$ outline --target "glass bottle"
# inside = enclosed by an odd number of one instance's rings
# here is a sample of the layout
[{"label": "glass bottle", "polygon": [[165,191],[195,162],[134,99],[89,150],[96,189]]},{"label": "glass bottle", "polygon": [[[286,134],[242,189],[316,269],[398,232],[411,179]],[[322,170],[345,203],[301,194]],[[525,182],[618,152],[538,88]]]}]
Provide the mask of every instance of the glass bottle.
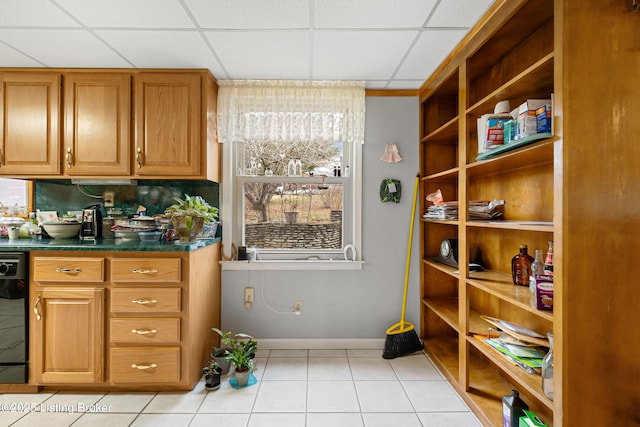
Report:
[{"label": "glass bottle", "polygon": [[290,176],[295,176],[296,171],[295,162],[294,160],[290,160],[288,161],[287,170],[287,175]]},{"label": "glass bottle", "polygon": [[553,400],[554,391],[553,380],[554,363],[553,360],[553,334],[548,331],[547,336],[549,340],[550,347],[548,353],[544,357],[542,361],[541,369],[542,385],[542,391],[549,399]]},{"label": "glass bottle", "polygon": [[296,159],[295,162],[295,176],[301,177],[302,175],[302,164],[300,159]]},{"label": "glass bottle", "polygon": [[534,262],[532,263],[531,270],[531,275],[529,279],[529,288],[531,293],[535,295],[536,287],[536,280],[538,276],[544,274],[544,263],[542,250],[536,248],[535,253]]},{"label": "glass bottle", "polygon": [[515,285],[525,286],[529,287],[529,278],[531,275],[531,265],[535,259],[528,254],[528,249],[527,245],[520,245],[518,254],[512,258],[511,268],[512,266],[512,278]]},{"label": "glass bottle", "polygon": [[548,241],[548,249],[544,263],[544,269],[545,273],[543,274],[553,275],[553,241]]}]

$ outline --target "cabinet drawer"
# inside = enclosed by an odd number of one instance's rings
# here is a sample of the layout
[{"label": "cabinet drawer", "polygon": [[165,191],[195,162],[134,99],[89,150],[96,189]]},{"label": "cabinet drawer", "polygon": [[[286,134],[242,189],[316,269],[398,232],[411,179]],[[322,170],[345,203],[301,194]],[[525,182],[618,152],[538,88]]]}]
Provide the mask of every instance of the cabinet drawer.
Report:
[{"label": "cabinet drawer", "polygon": [[116,343],[152,344],[155,343],[178,343],[180,339],[180,318],[128,318],[126,319],[112,319],[110,325],[110,336],[111,342]]},{"label": "cabinet drawer", "polygon": [[110,378],[112,383],[171,383],[180,381],[180,347],[151,348],[145,347],[143,348],[112,348],[110,351]]},{"label": "cabinet drawer", "polygon": [[128,258],[126,259],[111,259],[111,281],[116,282],[134,282],[138,283],[145,282],[151,282],[155,283],[164,282],[181,282],[181,258]]},{"label": "cabinet drawer", "polygon": [[82,258],[64,257],[60,258],[36,257],[32,266],[34,273],[34,280],[37,282],[104,282],[104,258]]},{"label": "cabinet drawer", "polygon": [[181,306],[181,288],[129,288],[117,289],[111,289],[111,312],[114,313],[122,312],[127,313],[174,313],[180,312]]}]

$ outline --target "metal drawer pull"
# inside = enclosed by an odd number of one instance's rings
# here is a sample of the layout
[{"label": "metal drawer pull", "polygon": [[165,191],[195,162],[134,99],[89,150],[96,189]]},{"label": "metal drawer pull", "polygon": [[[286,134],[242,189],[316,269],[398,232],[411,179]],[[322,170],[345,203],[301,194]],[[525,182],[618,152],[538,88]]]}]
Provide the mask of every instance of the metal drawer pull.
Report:
[{"label": "metal drawer pull", "polygon": [[155,334],[158,332],[156,329],[132,329],[131,332],[132,333],[140,335]]},{"label": "metal drawer pull", "polygon": [[145,305],[148,304],[156,304],[158,301],[155,299],[150,300],[148,299],[133,299],[131,302],[135,304]]},{"label": "metal drawer pull", "polygon": [[133,273],[144,274],[151,274],[158,273],[158,270],[156,269],[133,269],[132,271]]},{"label": "metal drawer pull", "polygon": [[41,296],[39,295],[38,295],[34,305],[33,311],[34,311],[36,318],[36,320],[41,320],[41,316],[38,310],[41,300]]},{"label": "metal drawer pull", "polygon": [[72,152],[70,147],[69,147],[66,154],[65,159],[66,157],[66,162],[69,168],[72,166]]},{"label": "metal drawer pull", "polygon": [[62,273],[73,274],[82,272],[82,269],[80,268],[71,269],[69,268],[56,268],[55,272],[56,271],[58,273]]},{"label": "metal drawer pull", "polygon": [[131,367],[135,369],[142,370],[146,370],[150,369],[157,368],[157,364],[153,363],[149,365],[142,365],[132,364]]}]

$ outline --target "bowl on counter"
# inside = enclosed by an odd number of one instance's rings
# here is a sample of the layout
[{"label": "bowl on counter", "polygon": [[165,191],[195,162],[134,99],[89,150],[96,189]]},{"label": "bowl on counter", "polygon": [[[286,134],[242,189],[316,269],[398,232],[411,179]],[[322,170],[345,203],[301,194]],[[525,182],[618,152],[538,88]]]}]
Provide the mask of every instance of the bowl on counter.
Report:
[{"label": "bowl on counter", "polygon": [[81,228],[81,223],[76,221],[65,221],[63,222],[43,222],[42,226],[44,230],[50,237],[55,238],[61,239],[68,238],[73,238],[78,236]]},{"label": "bowl on counter", "polygon": [[139,235],[139,231],[133,230],[126,230],[116,229],[114,232],[116,240],[117,239],[132,241],[137,241],[140,239]]},{"label": "bowl on counter", "polygon": [[160,237],[163,234],[159,231],[142,231],[138,233],[139,237],[142,242],[155,242],[159,241]]}]

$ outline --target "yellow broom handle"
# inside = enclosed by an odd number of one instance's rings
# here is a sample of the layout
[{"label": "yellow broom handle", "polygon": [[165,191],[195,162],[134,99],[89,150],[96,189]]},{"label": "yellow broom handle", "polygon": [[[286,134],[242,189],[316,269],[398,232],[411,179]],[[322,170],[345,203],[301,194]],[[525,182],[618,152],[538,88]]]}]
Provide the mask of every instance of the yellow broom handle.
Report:
[{"label": "yellow broom handle", "polygon": [[415,179],[413,196],[412,211],[409,236],[408,240],[408,244],[406,264],[405,270],[404,293],[401,317],[400,323],[400,327],[404,328],[405,318],[406,306],[408,290],[408,286],[410,270],[410,264],[412,248],[413,233],[414,229],[415,215],[417,200],[419,181],[419,173]]}]

